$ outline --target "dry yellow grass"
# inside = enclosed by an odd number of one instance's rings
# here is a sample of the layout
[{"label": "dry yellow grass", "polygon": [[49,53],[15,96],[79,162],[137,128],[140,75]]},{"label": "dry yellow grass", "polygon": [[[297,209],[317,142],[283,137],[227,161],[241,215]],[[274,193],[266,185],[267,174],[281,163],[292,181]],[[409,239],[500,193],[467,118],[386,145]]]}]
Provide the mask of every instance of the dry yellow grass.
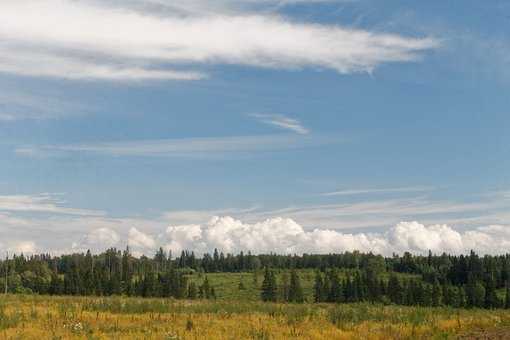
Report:
[{"label": "dry yellow grass", "polygon": [[289,305],[267,304],[252,302],[196,302],[155,299],[146,300],[134,298],[90,298],[0,295],[0,339],[222,339],[372,339],[376,340],[395,339],[446,339],[473,332],[496,330],[505,332],[510,325],[510,313],[506,311],[462,310],[388,306],[354,305]]}]

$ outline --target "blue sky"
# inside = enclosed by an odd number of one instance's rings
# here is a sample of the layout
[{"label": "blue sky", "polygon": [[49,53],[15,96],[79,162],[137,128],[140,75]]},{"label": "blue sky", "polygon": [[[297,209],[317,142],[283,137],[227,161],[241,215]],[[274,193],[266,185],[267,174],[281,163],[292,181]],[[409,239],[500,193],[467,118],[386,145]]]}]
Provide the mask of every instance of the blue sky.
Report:
[{"label": "blue sky", "polygon": [[[510,242],[507,234],[510,180],[508,90],[510,79],[510,5],[504,1],[312,1],[245,0],[191,1],[139,0],[122,1],[6,0],[0,6],[0,115],[0,246],[11,251],[71,251],[129,244],[146,254],[159,245],[175,251],[186,246],[206,250],[216,246],[236,251],[258,243],[241,241],[243,232],[267,230],[266,221],[283,235],[297,228],[302,238],[291,232],[281,241],[289,243],[278,251],[341,251],[356,248],[383,252],[432,249],[460,252],[472,246],[486,252],[487,237]],[[438,244],[438,223],[461,238],[460,244]],[[323,244],[310,233],[315,229],[332,231],[341,241]],[[373,236],[371,243],[344,240],[349,233],[355,238]],[[219,230],[231,242],[223,243],[208,235]],[[231,216],[220,225],[210,219],[215,216]],[[270,243],[259,251],[272,250]],[[275,236],[269,233],[260,242]],[[405,228],[405,237],[397,232]],[[235,237],[228,231],[236,228]]]}]

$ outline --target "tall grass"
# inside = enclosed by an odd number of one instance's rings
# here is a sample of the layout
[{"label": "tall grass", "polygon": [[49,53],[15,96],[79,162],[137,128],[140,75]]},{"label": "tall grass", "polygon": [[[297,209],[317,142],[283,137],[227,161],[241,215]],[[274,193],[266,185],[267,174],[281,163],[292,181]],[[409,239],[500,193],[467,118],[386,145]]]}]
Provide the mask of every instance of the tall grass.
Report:
[{"label": "tall grass", "polygon": [[328,304],[280,304],[243,301],[187,301],[167,299],[148,299],[121,297],[87,298],[83,297],[57,297],[0,295],[0,339],[198,339],[393,339],[439,339],[454,338],[460,335],[476,334],[497,331],[501,338],[510,338],[510,312],[503,310],[459,310],[448,308],[430,308],[378,305],[365,303],[336,305]]}]

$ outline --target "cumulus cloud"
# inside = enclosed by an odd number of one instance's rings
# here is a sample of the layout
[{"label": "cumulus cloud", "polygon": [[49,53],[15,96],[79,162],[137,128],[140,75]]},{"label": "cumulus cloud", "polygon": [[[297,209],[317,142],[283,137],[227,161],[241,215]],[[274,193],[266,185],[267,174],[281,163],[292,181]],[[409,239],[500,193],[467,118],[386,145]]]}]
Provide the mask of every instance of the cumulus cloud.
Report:
[{"label": "cumulus cloud", "polygon": [[37,248],[35,242],[31,241],[22,241],[14,244],[11,249],[16,253],[31,254],[36,252]]},{"label": "cumulus cloud", "polygon": [[144,249],[154,249],[156,245],[156,243],[154,239],[150,236],[144,233],[133,227],[129,230],[128,237],[128,245],[131,247],[139,248]]},{"label": "cumulus cloud", "polygon": [[335,230],[319,229],[308,231],[291,219],[281,218],[274,218],[252,224],[244,223],[231,217],[214,217],[207,223],[203,225],[185,225],[168,227],[161,240],[166,249],[179,252],[184,249],[193,249],[199,252],[210,252],[215,248],[234,253],[250,250],[255,253],[268,253],[273,252],[285,254],[302,253],[325,253],[351,251],[371,252],[386,255],[408,251],[414,253],[425,254],[430,250],[435,253],[445,252],[455,254],[468,253],[471,249],[486,254],[506,253],[510,244],[510,232],[507,226],[492,226],[464,232],[460,232],[446,225],[436,225],[426,226],[417,222],[401,222],[385,233],[343,233]]},{"label": "cumulus cloud", "polygon": [[102,251],[112,247],[116,247],[119,246],[120,237],[117,232],[109,228],[99,228],[91,231],[87,234],[77,243],[73,243],[72,247],[73,251],[78,251],[83,252],[87,250],[98,251]]},{"label": "cumulus cloud", "polygon": [[14,241],[13,242],[9,242],[5,247],[7,253],[10,254],[32,254],[36,253],[37,249],[38,249],[34,241]]},{"label": "cumulus cloud", "polygon": [[2,256],[16,254],[33,254],[37,252],[38,248],[35,242],[30,240],[12,240],[5,243],[0,243],[0,251],[2,252]]},{"label": "cumulus cloud", "polygon": [[[22,75],[76,79],[141,80],[162,79],[197,80],[207,76],[198,67],[211,64],[233,64],[257,67],[284,68],[321,67],[344,73],[371,71],[380,64],[391,62],[405,62],[417,60],[424,51],[437,47],[439,42],[431,38],[413,38],[328,25],[298,23],[278,15],[263,13],[239,12],[226,14],[222,11],[214,11],[205,14],[200,11],[184,14],[178,11],[143,12],[117,1],[115,6],[108,6],[109,2],[58,0],[5,0],[0,3],[0,72]],[[160,2],[166,9],[172,2]]]},{"label": "cumulus cloud", "polygon": [[[39,251],[49,251],[53,253],[85,252],[89,249],[94,252],[99,252],[111,247],[122,249],[129,245],[134,254],[152,256],[159,247],[177,254],[184,250],[193,250],[199,254],[212,251],[216,248],[226,252],[236,253],[249,250],[254,253],[270,253],[291,254],[314,253],[324,254],[351,251],[371,252],[388,256],[408,251],[417,254],[425,254],[430,250],[435,253],[445,252],[455,254],[469,253],[471,249],[483,254],[505,254],[510,248],[510,226],[500,225],[491,225],[468,230],[460,230],[444,224],[425,225],[417,222],[401,222],[386,231],[369,233],[365,232],[356,232],[350,233],[329,229],[318,229],[308,230],[292,219],[279,217],[252,223],[247,223],[229,216],[215,217],[204,223],[196,224],[179,224],[167,226],[165,230],[162,221],[136,220],[94,219],[86,218],[86,222],[71,220],[61,225],[73,229],[72,233],[77,240],[70,247],[62,243],[54,244],[49,248],[45,244],[47,240],[40,236],[42,246],[29,240],[29,233],[17,234],[16,229],[12,229],[12,233],[17,238],[0,245],[0,251],[31,253]],[[6,223],[17,227],[26,221],[0,215],[2,226]],[[106,226],[94,228],[83,234],[78,229],[86,230],[86,224]],[[142,224],[144,232],[133,226]],[[7,230],[3,229],[3,239],[7,240],[6,234]],[[65,241],[74,238],[66,235]],[[55,230],[51,233],[64,233]],[[152,223],[156,228],[149,228]],[[47,221],[51,224],[56,221]]]}]

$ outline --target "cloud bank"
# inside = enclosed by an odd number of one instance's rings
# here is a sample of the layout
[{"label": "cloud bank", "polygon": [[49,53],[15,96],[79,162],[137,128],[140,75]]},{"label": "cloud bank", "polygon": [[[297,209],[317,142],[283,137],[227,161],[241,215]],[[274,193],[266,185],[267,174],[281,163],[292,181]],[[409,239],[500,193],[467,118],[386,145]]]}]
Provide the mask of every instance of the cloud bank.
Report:
[{"label": "cloud bank", "polygon": [[160,246],[178,255],[182,250],[193,250],[198,253],[212,252],[216,248],[228,253],[237,253],[249,250],[256,254],[263,253],[295,254],[310,253],[324,254],[351,251],[371,252],[389,256],[395,253],[402,253],[407,251],[418,254],[425,254],[430,250],[434,253],[462,254],[474,250],[483,254],[498,254],[508,252],[510,244],[510,228],[503,226],[490,226],[464,232],[460,232],[447,225],[434,225],[426,226],[417,222],[400,222],[385,233],[343,233],[335,230],[319,229],[307,231],[292,219],[284,218],[273,218],[250,224],[228,216],[224,217],[214,217],[204,224],[177,225],[168,227],[164,232],[156,236],[151,236],[138,230],[129,230],[129,244],[136,253],[152,254]]},{"label": "cloud bank", "polygon": [[[413,38],[335,26],[295,22],[280,15],[262,12],[230,11],[212,9],[204,14],[204,1],[186,3],[176,2],[172,10],[171,2],[159,1],[105,1],[37,0],[5,0],[0,3],[0,72],[28,76],[61,78],[79,80],[112,80],[117,81],[170,79],[181,80],[198,80],[208,76],[200,68],[213,64],[229,64],[269,68],[322,68],[331,69],[341,73],[368,72],[382,64],[392,62],[407,62],[417,60],[423,52],[438,47],[438,41],[431,38]],[[165,9],[161,11],[141,11],[155,5]],[[181,9],[196,8],[188,13],[178,10],[179,4]],[[229,8],[233,2],[224,2],[223,8]]]}]

